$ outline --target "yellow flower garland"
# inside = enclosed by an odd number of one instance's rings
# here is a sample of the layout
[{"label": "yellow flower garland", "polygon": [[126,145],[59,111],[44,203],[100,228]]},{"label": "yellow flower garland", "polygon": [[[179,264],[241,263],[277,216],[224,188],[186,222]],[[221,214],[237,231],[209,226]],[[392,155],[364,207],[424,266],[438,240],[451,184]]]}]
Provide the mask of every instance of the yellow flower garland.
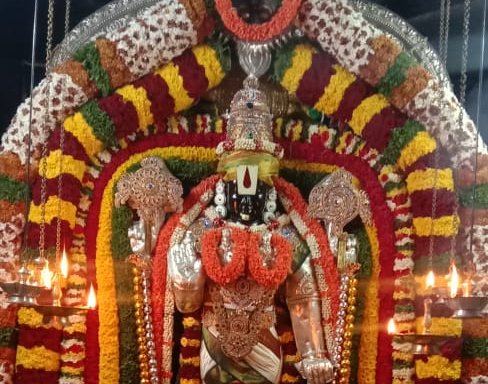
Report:
[{"label": "yellow flower garland", "polygon": [[[68,201],[61,200],[58,196],[49,196],[45,204],[45,223],[51,223],[52,220],[58,217],[59,203],[61,206],[61,216],[62,220],[66,220],[69,224],[70,228],[73,229],[75,225],[76,215],[76,211],[77,209],[75,205]],[[33,203],[31,203],[28,217],[30,222],[40,224],[42,221],[42,204],[37,205]]]},{"label": "yellow flower garland", "polygon": [[335,72],[332,76],[323,94],[314,106],[315,109],[327,115],[331,115],[337,111],[344,96],[345,92],[348,88],[356,79],[356,77],[341,66],[337,65],[334,65]]},{"label": "yellow flower garland", "polygon": [[421,131],[417,133],[417,134],[402,150],[399,158],[397,164],[402,171],[403,171],[411,165],[415,163],[418,159],[431,153],[437,149],[437,145],[436,140],[432,138],[428,132]]},{"label": "yellow flower garland", "polygon": [[292,62],[290,66],[286,71],[281,81],[281,85],[291,93],[295,93],[305,72],[311,67],[312,63],[312,57],[314,50],[308,45],[301,44],[296,46],[293,53]]},{"label": "yellow flower garland", "polygon": [[47,157],[48,158],[42,158],[40,162],[39,168],[42,169],[44,162],[46,165],[46,173],[45,175],[47,179],[52,179],[57,178],[60,174],[60,164],[62,164],[61,172],[64,174],[69,174],[73,176],[81,182],[86,168],[85,162],[78,160],[74,158],[70,155],[62,154],[61,149],[56,149],[58,150],[51,151]]},{"label": "yellow flower garland", "polygon": [[142,130],[143,132],[147,132],[147,128],[154,123],[154,118],[151,111],[151,102],[148,97],[145,89],[141,87],[136,88],[132,85],[128,85],[121,88],[115,92],[123,97],[124,101],[132,103],[136,111],[138,118],[138,124],[139,130]]},{"label": "yellow flower garland", "polygon": [[388,100],[381,94],[375,94],[362,100],[359,106],[354,109],[352,116],[349,122],[350,126],[356,135],[361,135],[364,128],[367,124],[372,118],[374,116],[379,113],[385,108],[389,106]]},{"label": "yellow flower garland", "polygon": [[417,360],[415,366],[416,370],[416,374],[419,379],[431,378],[436,378],[440,380],[456,380],[460,378],[461,372],[461,361],[457,360],[452,362],[446,358],[439,355],[435,355],[428,358],[427,363],[421,360]]},{"label": "yellow flower garland", "polygon": [[[462,320],[458,319],[438,317],[432,317],[432,324],[430,330],[431,334],[438,335],[453,336],[457,337],[461,336],[462,332]],[[419,333],[424,332],[423,317],[416,317],[416,328]]]},{"label": "yellow flower garland", "polygon": [[200,45],[193,48],[193,53],[197,62],[205,69],[205,75],[209,83],[208,88],[212,88],[220,84],[225,75],[224,71],[220,64],[220,60],[218,59],[216,50],[211,47],[207,45]]},{"label": "yellow flower garland", "polygon": [[445,189],[449,191],[454,191],[454,183],[452,171],[451,169],[435,169],[430,168],[423,170],[417,170],[410,173],[406,179],[407,189],[410,195],[414,192],[437,188],[438,189]]},{"label": "yellow flower garland", "polygon": [[26,325],[30,327],[35,328],[43,325],[43,315],[32,308],[21,307],[17,313],[18,323],[20,325]]},{"label": "yellow flower garland", "polygon": [[413,220],[413,226],[418,236],[430,236],[432,232],[433,236],[443,236],[445,237],[454,236],[457,234],[459,223],[459,216],[450,215],[434,219],[430,217],[415,217]]},{"label": "yellow flower garland", "polygon": [[42,346],[40,347],[26,348],[21,345],[17,346],[16,365],[21,366],[27,369],[35,369],[53,372],[59,371],[60,365],[60,354],[56,352],[49,350]]},{"label": "yellow flower garland", "polygon": [[379,290],[379,277],[380,273],[379,256],[379,246],[376,228],[368,225],[365,225],[371,248],[371,277],[365,293],[365,308],[363,314],[362,332],[359,350],[359,360],[358,379],[361,384],[374,384],[376,381],[376,363],[378,336],[379,302],[378,294]]},{"label": "yellow flower garland", "polygon": [[161,77],[166,83],[168,87],[168,91],[171,96],[174,100],[175,105],[174,112],[176,113],[181,111],[187,108],[192,104],[194,100],[189,96],[184,86],[182,77],[179,73],[179,67],[173,63],[169,63],[156,71],[155,74]]},{"label": "yellow flower garland", "polygon": [[80,112],[78,112],[73,115],[65,119],[64,124],[64,129],[72,134],[78,141],[83,147],[86,153],[90,159],[96,163],[96,155],[102,150],[104,146],[102,142],[94,135],[92,127],[88,123]]},{"label": "yellow flower garland", "polygon": [[280,163],[280,169],[290,169],[298,171],[303,171],[315,173],[324,173],[329,174],[335,171],[338,167],[334,165],[323,164],[319,163],[308,163],[304,161],[296,160],[282,160]]}]

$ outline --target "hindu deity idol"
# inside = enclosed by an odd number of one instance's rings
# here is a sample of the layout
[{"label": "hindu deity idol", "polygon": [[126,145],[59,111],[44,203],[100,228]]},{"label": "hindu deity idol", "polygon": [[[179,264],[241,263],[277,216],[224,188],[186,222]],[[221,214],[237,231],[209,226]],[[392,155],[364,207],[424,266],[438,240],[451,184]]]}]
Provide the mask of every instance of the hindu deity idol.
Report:
[{"label": "hindu deity idol", "polygon": [[[181,313],[190,313],[202,308],[202,338],[200,354],[200,372],[203,383],[279,383],[283,363],[280,343],[276,329],[276,323],[279,316],[276,303],[283,297],[289,312],[300,361],[296,365],[299,372],[310,384],[328,383],[334,379],[333,366],[330,361],[329,338],[333,337],[326,326],[327,297],[320,294],[319,280],[324,279],[322,270],[318,273],[312,256],[311,243],[306,241],[307,225],[293,205],[280,183],[278,173],[283,151],[279,144],[273,142],[271,116],[265,94],[258,89],[258,80],[250,75],[244,82],[244,88],[237,92],[233,99],[228,117],[226,140],[217,146],[219,177],[214,178],[210,188],[205,191],[206,197],[188,209],[177,229],[182,233],[172,236],[168,250],[168,275],[176,307]],[[329,249],[323,245],[318,249]]]}]

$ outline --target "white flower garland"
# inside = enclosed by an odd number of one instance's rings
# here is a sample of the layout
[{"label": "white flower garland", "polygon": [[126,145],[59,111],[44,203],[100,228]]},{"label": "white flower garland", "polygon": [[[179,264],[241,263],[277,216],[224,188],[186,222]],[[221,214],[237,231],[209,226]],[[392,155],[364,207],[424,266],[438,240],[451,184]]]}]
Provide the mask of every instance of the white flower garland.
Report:
[{"label": "white flower garland", "polygon": [[[302,5],[299,18],[300,22],[299,28],[308,36],[316,40],[324,50],[336,58],[340,64],[344,66],[352,72],[358,75],[361,68],[367,65],[369,56],[374,53],[372,49],[366,42],[375,37],[381,34],[381,32],[368,23],[361,14],[355,11],[349,4],[348,0],[306,0]],[[363,53],[358,58],[358,52]]]},{"label": "white flower garland", "polygon": [[[36,151],[48,138],[53,129],[77,108],[88,100],[81,87],[74,83],[68,75],[53,73],[47,78],[43,79],[37,87],[33,90],[32,97],[32,104],[31,155],[35,161],[35,154],[40,155]],[[16,154],[19,158],[22,164],[25,165],[27,158],[26,149],[28,144],[30,117],[30,102],[31,98],[29,97],[19,106],[10,124],[2,138],[2,149],[6,151],[10,151]],[[47,113],[47,108],[46,97],[49,93],[49,113]]]},{"label": "white flower garland", "polygon": [[164,0],[143,11],[138,18],[132,20],[123,28],[110,33],[106,37],[116,43],[118,53],[133,75],[138,78],[154,70],[162,64],[180,55],[183,51],[197,43],[197,32],[194,28],[191,20],[188,16],[185,7],[179,2],[175,0]]}]

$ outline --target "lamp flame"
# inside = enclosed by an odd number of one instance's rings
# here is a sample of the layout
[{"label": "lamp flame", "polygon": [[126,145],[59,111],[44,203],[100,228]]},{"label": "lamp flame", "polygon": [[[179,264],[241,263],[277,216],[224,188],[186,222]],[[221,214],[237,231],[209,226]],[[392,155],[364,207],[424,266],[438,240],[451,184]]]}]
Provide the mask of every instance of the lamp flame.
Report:
[{"label": "lamp flame", "polygon": [[458,289],[459,285],[459,276],[457,270],[457,269],[454,263],[452,263],[451,267],[450,286],[450,294],[451,298],[453,298],[457,296]]},{"label": "lamp flame", "polygon": [[61,274],[65,279],[68,277],[68,269],[69,271],[68,265],[68,261],[65,248],[63,248],[62,256],[60,264],[60,268]]},{"label": "lamp flame", "polygon": [[95,309],[97,305],[97,301],[96,294],[93,285],[91,283],[88,296],[87,305],[90,309]]},{"label": "lamp flame", "polygon": [[47,259],[44,267],[41,272],[41,277],[42,285],[47,289],[51,289],[52,287],[52,283],[54,272],[53,272],[49,269],[49,265]]},{"label": "lamp flame", "polygon": [[396,326],[395,322],[393,318],[391,318],[388,323],[387,330],[389,335],[397,333]]},{"label": "lamp flame", "polygon": [[426,287],[429,288],[433,288],[435,285],[435,275],[433,271],[434,270],[430,270],[427,276],[426,281]]}]

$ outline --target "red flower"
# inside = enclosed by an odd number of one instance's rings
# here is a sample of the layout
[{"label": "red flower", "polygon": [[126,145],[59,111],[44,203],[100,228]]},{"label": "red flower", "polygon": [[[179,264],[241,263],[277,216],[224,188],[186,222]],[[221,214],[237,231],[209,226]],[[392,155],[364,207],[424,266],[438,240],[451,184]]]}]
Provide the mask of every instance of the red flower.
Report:
[{"label": "red flower", "polygon": [[263,266],[262,256],[258,245],[261,243],[261,237],[257,234],[250,234],[248,251],[249,261],[248,259],[249,271],[258,284],[268,288],[277,288],[285,279],[289,271],[292,258],[292,249],[288,241],[280,235],[277,234],[273,234],[271,240],[271,245],[276,256],[273,267],[269,268]]},{"label": "red flower", "polygon": [[271,20],[262,24],[248,24],[239,16],[236,9],[234,8],[231,0],[216,0],[215,3],[216,8],[226,28],[241,40],[249,41],[264,41],[269,40],[276,36],[280,35],[293,21],[297,14],[299,8],[301,4],[301,0],[283,0],[282,4]]},{"label": "red flower", "polygon": [[249,243],[249,233],[244,230],[236,228],[231,228],[232,257],[230,262],[223,267],[218,256],[218,247],[221,241],[222,237],[223,228],[208,230],[201,239],[201,252],[203,264],[208,277],[213,281],[220,285],[225,285],[234,281],[244,273],[247,253],[246,247]]}]

